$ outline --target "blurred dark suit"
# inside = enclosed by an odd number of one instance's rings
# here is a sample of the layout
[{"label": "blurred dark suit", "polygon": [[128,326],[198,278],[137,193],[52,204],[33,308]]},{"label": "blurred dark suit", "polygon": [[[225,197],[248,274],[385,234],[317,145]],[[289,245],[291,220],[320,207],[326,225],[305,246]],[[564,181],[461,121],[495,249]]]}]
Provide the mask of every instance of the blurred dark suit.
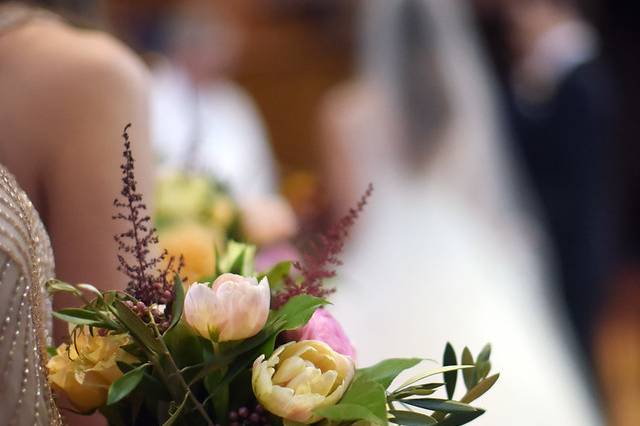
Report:
[{"label": "blurred dark suit", "polygon": [[606,72],[606,67],[597,59],[592,58],[568,71],[555,85],[552,93],[546,99],[533,101],[512,95],[510,108],[516,147],[539,202],[556,257],[556,266],[560,282],[561,295],[565,300],[571,322],[575,329],[580,343],[588,356],[594,322],[603,303],[604,287],[614,255],[613,220],[613,197],[610,187],[610,166],[613,148],[612,131],[613,104],[611,82]]}]

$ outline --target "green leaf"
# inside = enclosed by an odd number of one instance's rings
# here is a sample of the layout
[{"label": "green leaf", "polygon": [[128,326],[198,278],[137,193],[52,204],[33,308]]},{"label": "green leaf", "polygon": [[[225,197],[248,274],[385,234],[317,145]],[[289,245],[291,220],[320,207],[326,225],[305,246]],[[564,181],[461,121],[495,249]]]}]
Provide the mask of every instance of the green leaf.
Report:
[{"label": "green leaf", "polygon": [[409,358],[405,359],[399,358],[383,360],[382,361],[370,367],[357,370],[357,375],[366,378],[383,386],[384,389],[387,389],[395,378],[403,371],[413,367],[422,361],[420,358]]},{"label": "green leaf", "polygon": [[83,284],[78,284],[75,286],[79,289],[87,291],[94,294],[98,299],[103,299],[102,292],[100,291],[94,286],[90,284],[86,283],[81,283]]},{"label": "green leaf", "polygon": [[491,353],[491,344],[486,344],[478,356],[476,360],[476,382],[487,377],[490,371],[491,367],[490,357]]},{"label": "green leaf", "polygon": [[184,305],[185,295],[184,290],[183,283],[179,275],[176,273],[174,280],[174,289],[175,297],[172,303],[172,320],[169,327],[167,331],[171,330],[180,320],[182,316]]},{"label": "green leaf", "polygon": [[303,327],[309,320],[315,311],[315,310],[324,305],[330,304],[329,302],[323,299],[307,295],[299,295],[292,298],[281,308],[276,313],[276,317],[284,319],[284,325],[282,326],[282,330],[293,330]]},{"label": "green leaf", "polygon": [[46,288],[49,294],[52,294],[58,292],[66,292],[71,293],[77,296],[81,296],[81,292],[77,288],[72,285],[62,281],[55,279],[47,281]]},{"label": "green leaf", "polygon": [[256,249],[255,246],[230,240],[227,245],[224,255],[220,256],[217,267],[219,273],[233,273],[245,276],[249,276],[253,274],[253,267]]},{"label": "green leaf", "polygon": [[229,392],[229,386],[233,380],[249,368],[250,364],[258,357],[253,353],[248,353],[242,355],[235,360],[222,379],[217,383],[210,383],[208,385],[205,378],[205,384],[209,394],[203,402],[204,406],[208,401],[216,398],[219,392]]},{"label": "green leaf", "polygon": [[241,268],[240,275],[245,276],[252,276],[255,272],[254,267],[256,250],[256,246],[252,245],[246,245],[244,253],[242,266]]},{"label": "green leaf", "polygon": [[144,376],[144,370],[150,363],[146,363],[129,371],[111,384],[108,391],[107,405],[111,405],[119,401],[131,393],[138,385]]},{"label": "green leaf", "polygon": [[467,393],[461,400],[460,402],[469,403],[475,400],[481,396],[489,390],[496,382],[501,374],[495,374],[480,382],[470,390]]},{"label": "green leaf", "polygon": [[179,368],[196,365],[203,361],[203,346],[198,336],[194,334],[189,326],[180,320],[175,326],[164,334],[163,339],[176,363]]},{"label": "green leaf", "polygon": [[426,414],[419,413],[415,412],[398,410],[390,410],[389,412],[393,417],[389,420],[394,423],[400,425],[411,426],[415,426],[434,425],[438,423],[434,418]]},{"label": "green leaf", "polygon": [[144,357],[144,353],[138,345],[139,344],[133,343],[129,343],[129,344],[121,346],[120,348],[126,352],[136,357],[137,358],[141,359]]},{"label": "green leaf", "polygon": [[281,323],[278,321],[272,324],[267,324],[264,329],[254,336],[241,342],[221,355],[206,361],[206,362],[191,381],[191,384],[205,377],[215,371],[219,370],[228,366],[239,356],[255,349],[272,339],[275,332],[276,334]]},{"label": "green leaf", "polygon": [[401,390],[406,387],[429,377],[435,375],[451,371],[472,369],[475,367],[472,365],[456,365],[454,366],[446,366],[433,370],[427,372],[411,378],[404,382],[397,390]]},{"label": "green leaf", "polygon": [[356,377],[343,397],[338,405],[349,404],[357,405],[365,408],[370,412],[383,424],[387,424],[386,403],[386,396],[385,389],[380,384],[363,377]]},{"label": "green leaf", "polygon": [[81,325],[86,325],[97,326],[97,324],[104,324],[101,318],[94,312],[88,310],[76,308],[68,308],[52,313],[53,316],[59,319],[72,324]]},{"label": "green leaf", "polygon": [[62,315],[74,317],[84,319],[88,319],[92,320],[97,321],[101,320],[101,317],[94,311],[78,308],[65,308],[67,309],[62,309],[56,312]]},{"label": "green leaf", "polygon": [[419,395],[424,396],[433,394],[440,387],[444,385],[443,383],[428,383],[424,384],[415,386],[411,386],[399,391],[392,393],[391,396],[395,399],[401,399],[406,398],[410,396],[417,396]]},{"label": "green leaf", "polygon": [[126,374],[128,372],[136,368],[132,365],[125,362],[120,361],[116,361],[116,363],[121,372]]},{"label": "green leaf", "polygon": [[[444,379],[446,386],[447,398],[452,399],[454,394],[457,382],[458,375],[458,371],[454,370],[443,373]],[[457,365],[457,358],[453,346],[448,342],[446,345],[445,350],[443,356],[443,366],[448,366]]]},{"label": "green leaf", "polygon": [[491,362],[489,361],[477,361],[476,364],[476,371],[477,379],[480,380],[485,379],[488,375],[490,371],[491,367]]},{"label": "green leaf", "polygon": [[229,410],[229,388],[228,383],[222,383],[224,379],[224,371],[220,370],[212,373],[205,377],[204,382],[205,387],[209,394],[210,395],[216,395],[210,399],[214,408],[216,418],[224,418],[227,414]]},{"label": "green leaf", "polygon": [[57,349],[56,347],[48,346],[47,348],[47,352],[49,357],[52,357],[57,355]]},{"label": "green leaf", "polygon": [[489,361],[491,353],[491,346],[490,344],[486,344],[480,353],[477,358],[477,362],[484,362]]},{"label": "green leaf", "polygon": [[340,404],[316,410],[316,413],[329,420],[339,422],[345,422],[363,420],[370,422],[376,425],[383,425],[387,424],[386,419],[384,422],[365,407],[361,405],[350,403],[340,403]]},{"label": "green leaf", "polygon": [[265,273],[259,274],[258,281],[260,281],[263,277],[267,277],[270,286],[271,292],[276,292],[281,289],[284,282],[284,278],[289,275],[290,270],[292,265],[292,261],[283,261],[273,266],[270,270]]},{"label": "green leaf", "polygon": [[[475,368],[471,369],[463,370],[463,376],[466,388],[469,390],[473,388],[477,383],[477,377]],[[462,363],[466,365],[474,365],[473,357],[468,347],[465,347],[462,354]]]},{"label": "green leaf", "polygon": [[149,350],[158,354],[163,353],[163,348],[160,342],[156,338],[152,331],[129,307],[119,300],[115,300],[113,306],[117,313],[118,318],[127,329],[129,333]]},{"label": "green leaf", "polygon": [[482,409],[476,409],[476,412],[460,413],[453,413],[438,423],[438,426],[458,426],[466,424],[474,420],[486,412]]},{"label": "green leaf", "polygon": [[455,401],[436,398],[419,398],[417,399],[404,399],[398,402],[433,411],[454,412],[473,412],[477,410],[470,405]]}]

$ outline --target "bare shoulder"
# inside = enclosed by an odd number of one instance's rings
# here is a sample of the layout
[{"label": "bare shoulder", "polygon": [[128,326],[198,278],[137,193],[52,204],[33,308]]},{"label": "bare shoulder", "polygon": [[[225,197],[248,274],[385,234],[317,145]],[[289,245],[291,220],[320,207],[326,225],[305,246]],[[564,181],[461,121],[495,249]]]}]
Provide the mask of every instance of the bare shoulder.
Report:
[{"label": "bare shoulder", "polygon": [[104,82],[144,84],[147,78],[145,67],[133,53],[113,38],[101,32],[77,29],[59,22],[37,21],[7,35],[0,42],[0,51],[6,71],[15,78],[22,76],[21,81],[26,84],[48,84],[50,90],[56,85],[71,82],[76,85],[82,85],[87,78],[96,79],[104,79]]},{"label": "bare shoulder", "polygon": [[[60,22],[42,20],[31,23],[0,38],[0,61],[2,72],[0,78],[0,93],[4,94],[0,105],[0,125],[10,124],[17,134],[11,136],[17,141],[24,138],[33,142],[54,136],[59,126],[98,118],[107,119],[120,109],[135,108],[142,110],[147,97],[149,76],[146,68],[133,52],[109,35],[95,31],[77,29]],[[39,126],[33,126],[34,117],[38,120]],[[33,134],[46,130],[46,135]],[[3,119],[10,120],[10,123],[2,123]],[[64,136],[61,132],[58,137]]]},{"label": "bare shoulder", "polygon": [[[0,155],[16,169],[32,169],[52,167],[52,155],[63,156],[70,150],[80,156],[76,150],[90,147],[96,152],[108,141],[117,140],[122,127],[129,121],[135,122],[140,129],[145,129],[149,79],[146,68],[136,55],[112,37],[99,32],[77,29],[60,22],[42,20],[31,23],[4,35],[0,39],[0,126],[4,129],[0,143]],[[31,166],[22,164],[28,156]],[[147,135],[139,135],[142,140]],[[32,172],[24,171],[25,176]]]}]

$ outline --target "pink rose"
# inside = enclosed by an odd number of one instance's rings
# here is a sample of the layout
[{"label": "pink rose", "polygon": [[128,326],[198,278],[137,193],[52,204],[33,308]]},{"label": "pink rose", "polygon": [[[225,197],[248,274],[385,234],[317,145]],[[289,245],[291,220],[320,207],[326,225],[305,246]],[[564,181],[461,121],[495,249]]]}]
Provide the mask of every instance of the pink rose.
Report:
[{"label": "pink rose", "polygon": [[336,319],[325,309],[317,309],[307,324],[301,329],[286,332],[285,338],[289,341],[315,340],[324,342],[337,352],[350,357],[355,360],[356,354],[355,350],[343,329]]}]

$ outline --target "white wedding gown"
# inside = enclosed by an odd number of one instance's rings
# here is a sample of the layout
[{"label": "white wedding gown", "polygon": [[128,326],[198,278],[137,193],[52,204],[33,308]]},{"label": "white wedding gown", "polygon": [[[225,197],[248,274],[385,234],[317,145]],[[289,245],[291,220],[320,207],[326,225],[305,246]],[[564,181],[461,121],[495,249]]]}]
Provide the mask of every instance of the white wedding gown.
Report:
[{"label": "white wedding gown", "polygon": [[[422,357],[440,360],[447,340],[460,352],[467,344],[476,355],[487,341],[493,345],[492,364],[502,376],[491,391],[475,403],[488,411],[473,423],[479,426],[586,426],[603,424],[583,377],[563,313],[557,307],[545,267],[544,242],[515,199],[512,187],[515,178],[508,169],[491,88],[478,46],[474,43],[464,2],[457,0],[433,0],[421,2],[433,19],[438,62],[444,67],[451,121],[438,144],[440,148],[421,171],[409,171],[401,155],[402,145],[385,101],[385,76],[365,68],[362,74],[370,95],[341,104],[334,120],[342,151],[351,159],[357,184],[363,189],[369,180],[375,184],[374,194],[357,224],[338,273],[332,310],[357,347],[359,366],[366,366],[388,357]],[[364,3],[378,23],[377,28],[390,28],[394,9],[403,2],[368,1]],[[389,47],[381,31],[373,37],[381,50]]]}]

